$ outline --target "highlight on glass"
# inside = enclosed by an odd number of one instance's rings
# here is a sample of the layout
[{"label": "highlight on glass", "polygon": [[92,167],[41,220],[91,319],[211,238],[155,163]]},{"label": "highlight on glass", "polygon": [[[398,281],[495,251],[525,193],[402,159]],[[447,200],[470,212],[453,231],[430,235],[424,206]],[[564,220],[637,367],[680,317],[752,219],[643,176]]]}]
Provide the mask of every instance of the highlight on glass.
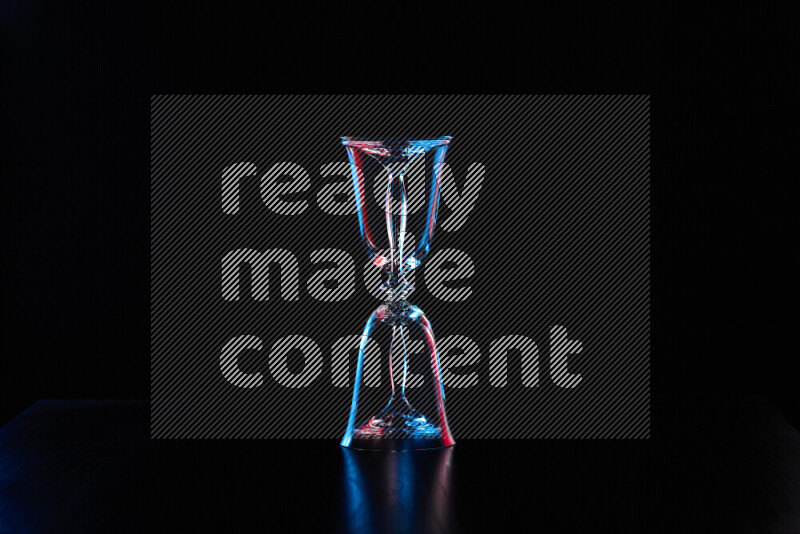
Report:
[{"label": "highlight on glass", "polygon": [[[452,138],[447,136],[430,139],[341,137],[349,158],[362,243],[372,263],[383,272],[384,282],[381,287],[386,299],[369,317],[363,331],[357,357],[356,373],[348,422],[340,445],[358,449],[385,450],[408,450],[447,447],[455,443],[448,424],[438,351],[431,323],[422,310],[406,301],[413,288],[413,275],[430,250],[435,231],[445,157]],[[366,354],[375,342],[389,348],[389,368],[389,386],[384,391],[362,387]]]}]

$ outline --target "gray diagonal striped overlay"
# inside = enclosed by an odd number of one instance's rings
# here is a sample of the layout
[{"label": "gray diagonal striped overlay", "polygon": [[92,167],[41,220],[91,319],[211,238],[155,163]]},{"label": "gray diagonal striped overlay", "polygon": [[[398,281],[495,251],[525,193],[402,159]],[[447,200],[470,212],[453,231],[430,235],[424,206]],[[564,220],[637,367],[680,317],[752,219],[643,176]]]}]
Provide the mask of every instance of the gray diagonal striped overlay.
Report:
[{"label": "gray diagonal striped overlay", "polygon": [[[151,435],[155,438],[340,438],[346,424],[363,324],[381,300],[379,269],[369,263],[361,244],[347,157],[339,136],[454,136],[446,157],[438,224],[430,253],[415,275],[409,300],[423,310],[435,328],[442,360],[448,419],[456,438],[649,438],[650,284],[650,97],[623,95],[530,96],[526,95],[462,96],[433,95],[243,96],[178,95],[151,98]],[[367,347],[359,407],[380,407],[388,400],[390,328],[377,328]],[[422,340],[409,337],[408,399],[423,412],[432,408]],[[412,190],[411,204],[420,208],[424,197]]]}]

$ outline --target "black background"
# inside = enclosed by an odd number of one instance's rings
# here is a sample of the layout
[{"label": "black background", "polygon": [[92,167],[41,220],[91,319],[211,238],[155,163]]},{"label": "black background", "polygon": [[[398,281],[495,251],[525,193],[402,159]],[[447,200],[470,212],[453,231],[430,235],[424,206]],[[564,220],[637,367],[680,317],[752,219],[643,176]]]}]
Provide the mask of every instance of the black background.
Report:
[{"label": "black background", "polygon": [[792,231],[790,146],[796,136],[786,134],[793,57],[790,18],[776,8],[735,10],[702,8],[684,12],[630,5],[509,11],[497,5],[475,8],[458,3],[417,6],[411,18],[397,4],[356,8],[336,4],[323,11],[308,4],[264,8],[259,12],[193,6],[191,10],[141,4],[79,6],[15,1],[2,3],[3,151],[3,350],[0,388],[3,423],[38,398],[146,398],[149,394],[148,222],[149,218],[149,100],[152,93],[652,93],[652,439],[681,430],[674,410],[692,397],[765,394],[797,427],[799,414],[793,405],[794,377],[788,371],[793,349],[791,337],[796,318],[798,251]]}]

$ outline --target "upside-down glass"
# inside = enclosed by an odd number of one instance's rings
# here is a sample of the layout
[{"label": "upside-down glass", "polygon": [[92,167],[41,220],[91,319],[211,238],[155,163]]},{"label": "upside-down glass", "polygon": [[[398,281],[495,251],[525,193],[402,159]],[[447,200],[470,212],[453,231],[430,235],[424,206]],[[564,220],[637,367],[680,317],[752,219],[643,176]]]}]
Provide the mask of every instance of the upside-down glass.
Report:
[{"label": "upside-down glass", "polygon": [[[342,137],[342,143],[348,151],[362,241],[373,264],[382,269],[386,281],[381,287],[387,300],[371,314],[363,331],[359,347],[351,409],[341,446],[363,449],[408,450],[450,446],[455,443],[447,422],[439,358],[431,323],[419,308],[408,303],[406,297],[414,289],[409,279],[413,270],[420,265],[430,249],[436,225],[445,155],[452,138],[443,136],[435,139],[378,139]],[[381,410],[359,420],[359,396],[366,352],[372,339],[381,335],[390,339],[388,368],[391,388],[390,398]],[[415,376],[410,373],[409,354],[415,342],[426,354],[426,371]],[[424,414],[408,401],[407,391],[411,386],[409,378],[426,387],[413,395],[432,413]]]}]

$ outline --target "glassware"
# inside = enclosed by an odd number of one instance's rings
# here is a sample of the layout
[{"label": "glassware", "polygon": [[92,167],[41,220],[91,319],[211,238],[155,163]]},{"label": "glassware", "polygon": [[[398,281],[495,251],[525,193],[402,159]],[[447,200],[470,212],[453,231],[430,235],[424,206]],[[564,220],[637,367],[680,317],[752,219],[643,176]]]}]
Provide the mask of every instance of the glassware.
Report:
[{"label": "glassware", "polygon": [[[451,138],[443,137],[427,140],[341,137],[349,157],[362,242],[373,264],[382,269],[386,279],[382,287],[387,299],[370,316],[363,331],[359,348],[349,421],[341,445],[358,449],[409,450],[452,446],[455,442],[447,422],[439,358],[432,325],[421,309],[407,302],[406,296],[414,289],[409,277],[429,252],[435,229],[445,157]],[[390,337],[389,370],[391,397],[381,410],[366,418],[359,415],[359,400],[365,356],[370,340],[381,336]],[[424,348],[428,362],[425,373],[412,376],[409,356],[414,344]],[[432,388],[426,399],[422,392],[414,394],[415,399],[422,402],[423,410],[416,409],[407,398],[410,377],[418,385]],[[422,413],[429,409],[428,417]]]}]

